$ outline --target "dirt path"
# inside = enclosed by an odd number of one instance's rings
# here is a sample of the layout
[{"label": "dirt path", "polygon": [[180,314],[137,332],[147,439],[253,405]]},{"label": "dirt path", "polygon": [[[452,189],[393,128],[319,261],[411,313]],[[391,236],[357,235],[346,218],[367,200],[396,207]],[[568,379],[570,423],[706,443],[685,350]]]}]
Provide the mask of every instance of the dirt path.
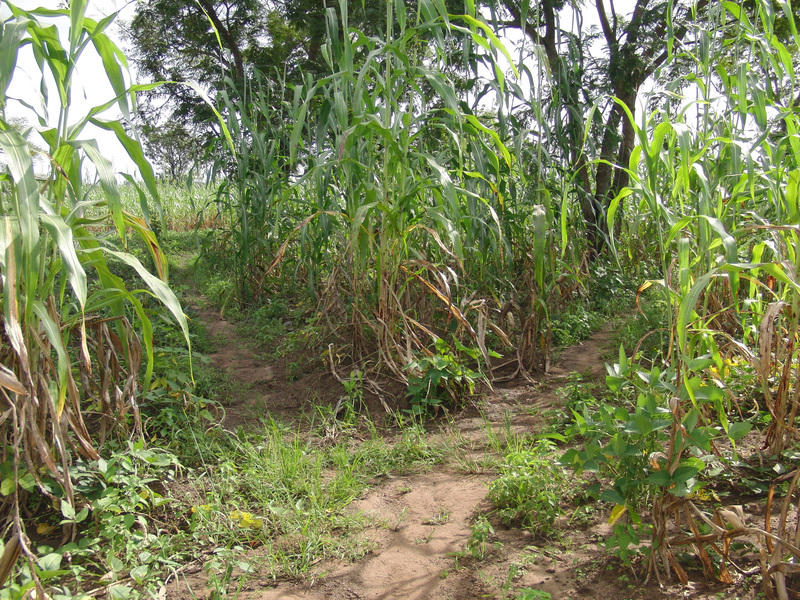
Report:
[{"label": "dirt path", "polygon": [[485,496],[488,478],[484,476],[460,477],[447,473],[434,473],[392,479],[372,490],[367,498],[352,504],[352,511],[363,513],[389,526],[371,530],[369,534],[376,544],[376,549],[359,562],[348,565],[324,565],[317,571],[319,578],[309,582],[280,584],[273,589],[255,593],[248,597],[262,600],[283,599],[395,599],[422,600],[430,598],[464,597],[456,582],[446,577],[448,569],[452,569],[452,555],[464,549],[470,534],[469,521]]},{"label": "dirt path", "polygon": [[[361,561],[350,565],[322,565],[313,583],[281,583],[274,589],[256,592],[244,597],[256,600],[298,599],[321,600],[363,599],[368,600],[408,599],[413,600],[456,599],[503,596],[503,585],[508,589],[529,586],[550,594],[551,598],[581,597],[577,589],[583,584],[570,576],[571,561],[564,561],[536,546],[530,534],[516,530],[498,531],[496,538],[488,542],[489,550],[482,561],[465,553],[475,516],[488,510],[486,495],[491,476],[444,471],[389,480],[373,488],[365,499],[354,504],[353,509],[395,526],[373,529],[370,533],[377,544],[377,548]],[[483,410],[492,426],[503,427],[508,415],[515,431],[528,431],[541,422],[542,412],[560,401],[554,393],[565,375],[577,371],[591,378],[605,372],[601,357],[611,331],[604,329],[581,345],[565,350],[558,365],[549,376],[536,383],[498,389]],[[476,442],[485,442],[486,422],[483,417],[461,417],[455,422],[463,437]],[[591,548],[580,551],[581,563],[600,558],[603,552],[593,543]],[[513,563],[515,575],[509,579],[509,568]],[[570,551],[571,560],[578,557],[575,551]],[[587,539],[598,532],[588,531]]]},{"label": "dirt path", "polygon": [[260,424],[260,419],[268,413],[275,417],[285,417],[288,422],[296,421],[301,414],[313,412],[313,404],[335,402],[342,392],[342,387],[329,373],[318,369],[301,370],[297,373],[288,371],[299,370],[284,358],[277,361],[271,360],[262,354],[270,349],[258,349],[255,343],[241,330],[246,330],[246,325],[238,324],[221,317],[218,311],[205,307],[201,298],[191,298],[189,308],[193,317],[205,326],[207,336],[213,349],[208,355],[215,370],[228,382],[224,397],[216,398],[223,406],[225,410],[222,420],[223,428],[233,432],[240,427]]},{"label": "dirt path", "polygon": [[[365,531],[375,546],[363,559],[351,564],[334,561],[319,563],[303,581],[275,581],[256,575],[236,595],[243,600],[401,599],[424,600],[480,598],[523,598],[527,600],[586,598],[601,600],[691,598],[707,600],[725,589],[707,586],[701,576],[692,588],[665,588],[637,583],[633,574],[612,561],[600,544],[608,535],[607,515],[596,509],[584,515],[563,514],[554,539],[538,540],[522,529],[497,527],[487,543],[487,553],[480,561],[466,552],[475,517],[491,510],[486,497],[491,474],[464,475],[464,469],[444,465],[426,473],[384,478],[365,497],[351,505],[351,510],[367,516],[374,525]],[[601,380],[605,371],[602,357],[608,350],[611,328],[604,328],[584,343],[564,350],[551,373],[535,382],[520,382],[497,388],[483,408],[483,417],[458,416],[454,423],[460,435],[476,448],[486,447],[487,425],[500,430],[509,426],[514,433],[534,432],[544,421],[547,411],[558,410],[564,401],[556,393],[574,372],[586,380]],[[341,384],[324,380],[326,374],[306,374],[301,381],[287,382],[274,366],[259,358],[229,323],[218,320],[215,315],[201,312],[197,317],[209,321],[209,334],[216,337],[218,349],[211,357],[214,365],[244,385],[233,405],[228,406],[227,429],[247,421],[255,413],[266,410],[298,414],[307,407],[315,387],[335,395],[341,394]],[[174,584],[167,594],[167,599],[210,598],[201,578],[194,580],[191,596]],[[528,589],[531,595],[522,597],[519,591]],[[735,597],[753,598],[753,593]]]}]

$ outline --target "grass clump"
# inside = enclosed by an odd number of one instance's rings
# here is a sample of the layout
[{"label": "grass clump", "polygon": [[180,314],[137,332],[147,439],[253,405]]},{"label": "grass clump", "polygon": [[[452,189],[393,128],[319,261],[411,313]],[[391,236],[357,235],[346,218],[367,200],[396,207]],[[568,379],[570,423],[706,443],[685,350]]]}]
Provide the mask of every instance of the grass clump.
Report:
[{"label": "grass clump", "polygon": [[206,548],[259,547],[260,568],[274,578],[302,576],[317,560],[333,557],[344,560],[354,560],[370,549],[370,542],[357,535],[369,523],[365,517],[346,511],[349,504],[364,493],[376,479],[394,472],[405,472],[428,466],[444,457],[445,448],[431,442],[422,428],[413,424],[402,431],[393,443],[375,435],[361,442],[353,442],[349,436],[342,436],[333,443],[323,444],[318,437],[306,435],[270,419],[258,433],[227,441],[223,439],[203,453],[219,457],[197,470],[193,503],[186,516],[197,539],[203,540]]},{"label": "grass clump", "polygon": [[535,535],[547,537],[552,534],[556,520],[561,513],[561,503],[570,500],[569,482],[566,470],[551,459],[556,450],[551,442],[541,441],[534,448],[512,452],[506,455],[504,463],[500,468],[500,476],[490,484],[488,497],[495,507],[498,515],[504,524],[516,524],[529,529]]}]

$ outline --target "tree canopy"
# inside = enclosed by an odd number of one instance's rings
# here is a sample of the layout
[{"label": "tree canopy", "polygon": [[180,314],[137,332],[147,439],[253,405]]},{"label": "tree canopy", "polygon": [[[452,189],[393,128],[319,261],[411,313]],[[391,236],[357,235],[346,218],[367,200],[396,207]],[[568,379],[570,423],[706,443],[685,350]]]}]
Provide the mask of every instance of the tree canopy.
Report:
[{"label": "tree canopy", "polygon": [[[328,70],[320,52],[326,33],[326,10],[337,3],[308,0],[147,0],[137,3],[136,13],[127,28],[127,37],[131,44],[131,56],[140,74],[155,81],[178,82],[195,81],[211,90],[224,89],[226,78],[239,87],[255,70],[283,79],[289,83],[301,81],[304,72],[317,77]],[[180,86],[168,84],[150,95],[150,119],[157,117],[165,100],[170,99],[169,112],[188,122],[201,123],[209,119],[210,114],[192,91]],[[385,28],[383,3],[378,0],[352,3],[348,8],[350,23],[371,36]]]},{"label": "tree canopy", "polygon": [[[636,118],[638,92],[675,51],[695,43],[690,26],[695,16],[704,17],[709,0],[688,1],[637,0],[629,13],[604,0],[576,8],[561,0],[480,0],[475,7],[499,34],[513,30],[522,32],[530,45],[522,65],[531,73],[540,67],[548,74],[539,85],[537,116],[540,139],[563,172],[573,182],[572,193],[580,207],[594,252],[602,249],[608,236],[605,215],[611,201],[628,183],[627,163],[635,140],[631,118]],[[128,30],[138,71],[152,80],[172,82],[196,81],[213,95],[222,90],[238,96],[257,70],[285,91],[309,74],[314,80],[330,73],[320,51],[326,39],[328,10],[339,11],[338,2],[305,0],[145,0],[139,3]],[[169,82],[145,98],[145,119],[151,126],[168,116],[181,121],[197,136],[209,131],[217,138],[216,119],[207,105],[188,87]],[[384,3],[378,0],[345,3],[350,26],[369,36],[380,34],[386,27]],[[452,15],[465,12],[465,4],[459,0],[442,3]],[[776,20],[776,33],[788,36],[786,20]],[[468,41],[462,50],[465,57],[471,54]],[[274,102],[289,100],[273,93]],[[469,60],[456,63],[465,70]],[[471,68],[475,76],[478,68],[473,61]],[[522,98],[530,108],[532,98]],[[585,27],[590,20],[600,25]]]}]

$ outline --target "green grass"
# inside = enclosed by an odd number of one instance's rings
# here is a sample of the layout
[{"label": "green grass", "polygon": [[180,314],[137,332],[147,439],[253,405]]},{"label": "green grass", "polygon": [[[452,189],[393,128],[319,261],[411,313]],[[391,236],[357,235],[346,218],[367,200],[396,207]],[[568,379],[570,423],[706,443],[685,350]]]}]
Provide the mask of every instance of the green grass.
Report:
[{"label": "green grass", "polygon": [[499,518],[506,525],[515,524],[530,530],[532,534],[546,538],[553,534],[556,520],[562,512],[561,504],[570,501],[574,492],[574,483],[568,475],[566,470],[552,458],[557,450],[552,442],[543,439],[535,447],[509,452],[505,455],[499,476],[490,484],[488,498],[492,503]]},{"label": "green grass", "polygon": [[320,442],[325,438],[305,434],[273,420],[266,420],[260,430],[237,439],[223,440],[200,452],[216,457],[192,476],[204,506],[195,509],[196,534],[208,536],[209,546],[234,545],[264,546],[269,557],[268,574],[276,578],[301,576],[314,563],[322,558],[356,559],[371,548],[370,543],[358,535],[369,522],[363,517],[351,513],[346,509],[352,501],[361,497],[372,484],[390,473],[405,473],[427,468],[444,458],[448,447],[433,442],[421,427],[411,426],[399,432],[394,441],[376,434],[375,429],[363,442],[352,442],[350,436],[342,436],[333,444]]},{"label": "green grass", "polygon": [[[211,585],[232,593],[240,579],[234,574],[254,570],[274,579],[302,577],[312,565],[325,557],[353,561],[372,548],[372,542],[360,534],[372,521],[347,509],[383,476],[422,471],[450,455],[451,447],[443,441],[435,441],[421,426],[412,424],[391,436],[381,436],[373,426],[361,432],[364,441],[354,441],[350,435],[341,435],[332,443],[322,435],[334,417],[305,432],[268,418],[254,430],[231,437],[198,414],[179,423],[167,423],[162,400],[162,423],[165,428],[184,429],[185,436],[160,439],[170,444],[170,451],[159,449],[157,435],[146,449],[142,443],[114,446],[114,460],[77,462],[73,474],[79,503],[90,509],[77,514],[68,507],[39,514],[40,522],[57,523],[59,519],[73,519],[82,531],[78,542],[61,546],[41,544],[34,548],[41,566],[64,566],[66,571],[47,582],[74,594],[100,585],[99,577],[110,571],[119,581],[117,593],[133,598],[157,592],[163,578],[174,568],[201,557]],[[25,566],[0,598],[16,598],[30,581]],[[195,467],[182,467],[175,453],[194,456]],[[259,548],[251,557],[246,550]]]}]

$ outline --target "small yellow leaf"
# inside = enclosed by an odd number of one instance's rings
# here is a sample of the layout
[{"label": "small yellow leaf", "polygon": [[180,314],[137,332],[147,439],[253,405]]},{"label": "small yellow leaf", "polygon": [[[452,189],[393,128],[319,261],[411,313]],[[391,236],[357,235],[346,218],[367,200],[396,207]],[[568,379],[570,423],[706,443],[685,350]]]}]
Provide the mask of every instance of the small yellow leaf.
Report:
[{"label": "small yellow leaf", "polygon": [[54,530],[56,526],[43,522],[37,524],[36,530],[38,535],[44,535],[48,534]]},{"label": "small yellow leaf", "polygon": [[627,512],[627,506],[623,505],[616,505],[613,509],[610,516],[608,523],[612,525],[624,514]]}]

